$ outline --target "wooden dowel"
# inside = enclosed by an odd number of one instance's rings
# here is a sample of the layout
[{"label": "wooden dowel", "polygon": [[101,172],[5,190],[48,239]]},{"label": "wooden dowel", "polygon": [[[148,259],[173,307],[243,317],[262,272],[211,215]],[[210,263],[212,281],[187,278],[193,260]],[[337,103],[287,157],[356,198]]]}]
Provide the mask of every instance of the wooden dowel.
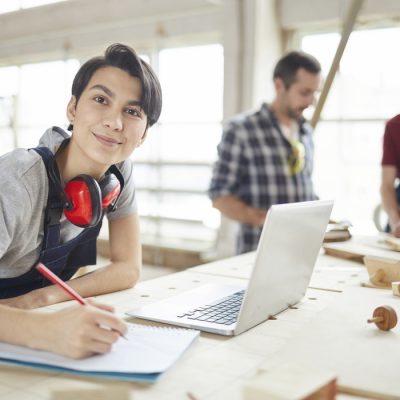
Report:
[{"label": "wooden dowel", "polygon": [[384,318],[382,317],[373,317],[375,318],[371,318],[366,321],[369,323],[375,323],[384,321]]},{"label": "wooden dowel", "polygon": [[339,67],[341,59],[348,41],[350,35],[352,31],[359,11],[363,3],[363,0],[353,0],[350,6],[348,14],[344,22],[340,41],[335,54],[331,67],[327,76],[320,96],[313,115],[310,122],[311,126],[315,128],[318,122],[324,105],[328,95],[329,91],[334,79],[336,73]]}]

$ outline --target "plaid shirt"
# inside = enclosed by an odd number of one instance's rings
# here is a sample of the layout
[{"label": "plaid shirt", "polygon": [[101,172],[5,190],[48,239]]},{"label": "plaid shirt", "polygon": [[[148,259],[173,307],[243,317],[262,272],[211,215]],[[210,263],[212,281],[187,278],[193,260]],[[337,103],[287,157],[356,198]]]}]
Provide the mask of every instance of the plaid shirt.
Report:
[{"label": "plaid shirt", "polygon": [[[267,105],[263,104],[260,110],[251,114],[241,114],[230,120],[224,130],[218,149],[219,158],[214,166],[212,179],[209,190],[209,195],[211,199],[226,195],[233,195],[245,203],[253,207],[267,210],[272,204],[289,203],[316,199],[312,185],[313,153],[312,128],[305,121],[301,121],[299,140],[303,143],[305,150],[305,162],[303,170],[293,176],[289,174],[288,160],[292,151],[291,144],[283,135],[275,117]],[[256,249],[261,233],[262,227],[241,223],[237,240],[237,253],[243,253]]]}]

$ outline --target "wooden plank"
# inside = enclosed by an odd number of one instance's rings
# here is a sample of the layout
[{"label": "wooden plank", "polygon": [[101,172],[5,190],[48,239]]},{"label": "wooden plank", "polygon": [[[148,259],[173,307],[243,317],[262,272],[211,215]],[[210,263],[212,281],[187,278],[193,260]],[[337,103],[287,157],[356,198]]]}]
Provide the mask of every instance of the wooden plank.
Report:
[{"label": "wooden plank", "polygon": [[358,236],[354,237],[348,241],[332,243],[327,243],[323,245],[326,254],[333,256],[360,262],[363,262],[363,258],[366,256],[373,256],[395,261],[400,261],[400,252],[393,251],[389,249],[385,242],[387,235],[378,235],[376,236]]},{"label": "wooden plank", "polygon": [[268,371],[259,373],[257,376],[249,380],[244,386],[244,400],[262,400],[266,399],[273,400],[334,400],[336,395],[336,377],[332,372],[322,371],[319,369],[305,368],[301,365],[290,363],[279,366]]},{"label": "wooden plank", "polygon": [[396,251],[400,251],[400,238],[391,237],[387,237],[385,240],[385,242],[389,247],[392,250]]},{"label": "wooden plank", "polygon": [[390,288],[392,282],[400,281],[400,261],[378,257],[372,256],[365,256],[364,259],[364,264],[366,265],[369,276],[370,282],[377,287],[382,286]]}]

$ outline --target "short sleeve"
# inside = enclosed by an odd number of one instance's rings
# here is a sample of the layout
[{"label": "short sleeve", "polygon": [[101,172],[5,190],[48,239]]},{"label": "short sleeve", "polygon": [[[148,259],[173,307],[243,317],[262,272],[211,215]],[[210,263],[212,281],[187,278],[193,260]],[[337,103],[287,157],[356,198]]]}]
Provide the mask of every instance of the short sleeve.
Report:
[{"label": "short sleeve", "polygon": [[117,204],[117,209],[113,212],[106,213],[108,220],[120,219],[132,214],[137,214],[137,204],[136,200],[135,187],[133,179],[133,163],[131,159],[129,159],[117,165],[120,171],[124,178],[124,187],[120,197]]},{"label": "short sleeve", "polygon": [[400,153],[399,155],[400,147],[400,120],[399,116],[388,121],[386,125],[384,135],[383,142],[383,146],[382,165],[390,165],[395,166],[399,169],[400,163]]},{"label": "short sleeve", "polygon": [[0,167],[2,171],[9,171],[0,175],[0,211],[0,268],[7,268],[23,257],[27,253],[34,250],[36,245],[42,214],[42,208],[41,206],[43,199],[47,197],[47,188],[43,186],[43,181],[47,176],[44,168],[38,155],[33,155],[25,150],[18,149],[4,156],[0,160]]}]

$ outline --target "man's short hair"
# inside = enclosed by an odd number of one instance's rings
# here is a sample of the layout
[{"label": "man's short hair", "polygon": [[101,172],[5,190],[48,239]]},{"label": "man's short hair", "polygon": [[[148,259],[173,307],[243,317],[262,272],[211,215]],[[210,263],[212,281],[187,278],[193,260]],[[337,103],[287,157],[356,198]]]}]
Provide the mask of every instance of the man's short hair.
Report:
[{"label": "man's short hair", "polygon": [[[76,97],[77,102],[88,84],[94,73],[101,68],[108,67],[116,67],[125,71],[130,75],[139,79],[141,83],[142,94],[141,97],[141,107],[147,116],[147,125],[152,126],[158,119],[161,113],[162,101],[162,96],[161,87],[158,79],[151,66],[141,59],[133,49],[129,46],[117,43],[109,46],[106,50],[104,56],[95,57],[90,59],[81,66],[74,79],[72,86],[72,95]],[[68,129],[72,131],[73,125],[69,125]]]},{"label": "man's short hair", "polygon": [[273,78],[274,80],[278,78],[282,79],[286,89],[287,89],[295,82],[298,69],[303,69],[313,74],[319,74],[321,71],[321,66],[317,59],[311,55],[304,52],[298,51],[291,51],[284,55],[278,62],[275,67],[273,74]]}]

